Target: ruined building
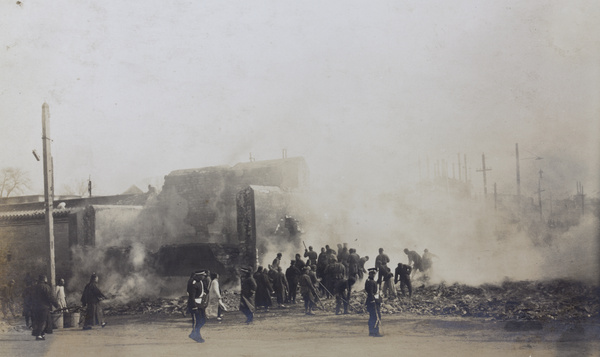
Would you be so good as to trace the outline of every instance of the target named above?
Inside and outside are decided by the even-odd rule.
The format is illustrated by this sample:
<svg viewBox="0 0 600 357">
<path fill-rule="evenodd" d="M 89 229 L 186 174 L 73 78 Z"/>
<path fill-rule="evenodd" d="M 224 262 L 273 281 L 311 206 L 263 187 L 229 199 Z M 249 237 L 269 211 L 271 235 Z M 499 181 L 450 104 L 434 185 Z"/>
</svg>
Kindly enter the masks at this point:
<svg viewBox="0 0 600 357">
<path fill-rule="evenodd" d="M 112 292 L 116 294 L 125 286 L 137 289 L 148 280 L 159 280 L 164 283 L 157 293 L 166 294 L 181 288 L 191 271 L 206 267 L 221 274 L 223 282 L 236 282 L 238 268 L 242 265 L 254 266 L 263 259 L 268 250 L 281 244 L 299 247 L 300 223 L 307 210 L 303 203 L 303 195 L 308 185 L 308 170 L 305 160 L 299 157 L 237 164 L 233 166 L 221 166 L 173 171 L 167 175 L 160 193 L 151 192 L 117 196 L 105 200 L 101 198 L 66 200 L 66 208 L 55 211 L 55 248 L 57 275 L 69 278 L 74 286 L 84 285 L 91 271 L 103 275 Z M 47 241 L 43 230 L 44 218 L 43 202 L 28 206 L 0 205 L 0 239 L 2 275 L 21 281 L 25 270 L 36 276 L 47 263 Z"/>
</svg>

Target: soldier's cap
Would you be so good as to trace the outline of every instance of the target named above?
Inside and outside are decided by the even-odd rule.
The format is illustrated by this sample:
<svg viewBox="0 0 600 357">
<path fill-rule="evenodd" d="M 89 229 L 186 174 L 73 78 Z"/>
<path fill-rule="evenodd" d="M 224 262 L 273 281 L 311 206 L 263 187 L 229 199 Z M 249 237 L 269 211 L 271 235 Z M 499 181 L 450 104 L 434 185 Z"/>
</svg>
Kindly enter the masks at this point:
<svg viewBox="0 0 600 357">
<path fill-rule="evenodd" d="M 38 281 L 43 282 L 47 279 L 46 276 L 47 275 L 41 274 L 38 277 Z"/>
<path fill-rule="evenodd" d="M 305 271 L 310 271 L 311 270 L 310 266 L 306 266 L 302 269 Z"/>
<path fill-rule="evenodd" d="M 291 263 L 295 263 L 297 261 L 295 260 L 291 260 Z"/>
<path fill-rule="evenodd" d="M 195 275 L 208 275 L 206 270 L 201 270 L 196 272 L 195 271 Z"/>
<path fill-rule="evenodd" d="M 369 268 L 368 270 L 369 274 L 375 274 L 377 272 L 377 268 Z"/>
<path fill-rule="evenodd" d="M 250 273 L 251 271 L 251 269 L 246 267 L 242 267 L 241 269 L 240 267 L 240 271 L 244 273 Z"/>
</svg>

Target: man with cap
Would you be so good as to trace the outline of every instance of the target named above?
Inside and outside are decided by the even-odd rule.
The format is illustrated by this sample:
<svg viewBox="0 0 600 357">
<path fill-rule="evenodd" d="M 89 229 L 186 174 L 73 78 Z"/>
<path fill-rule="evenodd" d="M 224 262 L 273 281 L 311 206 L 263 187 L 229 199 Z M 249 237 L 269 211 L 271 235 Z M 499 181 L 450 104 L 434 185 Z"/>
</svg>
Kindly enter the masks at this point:
<svg viewBox="0 0 600 357">
<path fill-rule="evenodd" d="M 305 249 L 304 257 L 306 257 L 308 258 L 306 264 L 309 266 L 316 265 L 318 256 L 317 257 L 317 252 L 314 251 L 312 246 L 309 246 L 308 249 L 309 250 Z"/>
<path fill-rule="evenodd" d="M 249 324 L 253 322 L 254 310 L 255 308 L 253 302 L 252 302 L 254 294 L 257 288 L 257 284 L 253 277 L 251 268 L 240 268 L 241 276 L 241 284 L 240 303 L 239 308 L 242 313 L 246 316 L 246 323 Z"/>
<path fill-rule="evenodd" d="M 307 266 L 303 268 L 303 274 L 300 278 L 300 284 L 301 294 L 304 301 L 305 313 L 307 315 L 314 315 L 313 311 L 312 311 L 315 305 L 316 297 L 317 295 L 315 287 L 313 284 L 309 275 L 310 267 Z"/>
<path fill-rule="evenodd" d="M 369 268 L 369 275 L 368 279 L 365 283 L 365 292 L 367 293 L 366 306 L 367 310 L 369 313 L 370 317 L 368 321 L 369 332 L 369 336 L 375 337 L 379 337 L 383 336 L 379 332 L 379 327 L 381 318 L 380 307 L 380 301 L 377 283 L 374 278 L 377 272 L 377 268 Z"/>
<path fill-rule="evenodd" d="M 205 303 L 209 296 L 205 293 L 203 281 L 207 274 L 207 271 L 197 271 L 192 273 L 187 285 L 188 301 L 188 311 L 192 317 L 192 331 L 188 337 L 199 343 L 202 343 L 206 341 L 201 337 L 200 329 L 206 323 Z"/>
<path fill-rule="evenodd" d="M 288 293 L 287 302 L 295 304 L 296 302 L 297 289 L 298 285 L 298 281 L 301 275 L 302 274 L 300 270 L 296 265 L 296 260 L 291 260 L 291 265 L 287 269 L 285 273 L 289 288 Z"/>
<path fill-rule="evenodd" d="M 52 334 L 52 319 L 50 311 L 52 307 L 58 308 L 58 303 L 54 295 L 45 275 L 39 275 L 38 282 L 35 286 L 32 292 L 32 324 L 33 326 L 32 335 L 36 337 L 36 340 L 45 340 L 45 333 Z"/>
</svg>

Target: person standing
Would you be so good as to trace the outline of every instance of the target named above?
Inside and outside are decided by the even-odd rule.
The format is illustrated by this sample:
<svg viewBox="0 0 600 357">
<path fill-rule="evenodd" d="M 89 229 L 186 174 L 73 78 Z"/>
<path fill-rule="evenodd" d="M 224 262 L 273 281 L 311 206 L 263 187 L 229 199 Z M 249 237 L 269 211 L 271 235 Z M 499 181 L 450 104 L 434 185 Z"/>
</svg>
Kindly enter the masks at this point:
<svg viewBox="0 0 600 357">
<path fill-rule="evenodd" d="M 14 309 L 14 289 L 15 281 L 11 279 L 6 285 L 2 287 L 0 299 L 3 301 L 1 303 L 2 307 L 2 311 L 5 319 L 7 316 L 7 310 L 9 310 L 13 318 L 17 318 Z"/>
<path fill-rule="evenodd" d="M 254 294 L 257 288 L 257 284 L 252 275 L 251 269 L 245 268 L 241 268 L 241 284 L 240 303 L 239 308 L 242 313 L 246 316 L 246 323 L 249 324 L 253 322 L 254 312 L 255 307 L 252 302 Z"/>
<path fill-rule="evenodd" d="M 384 249 L 383 248 L 379 248 L 379 253 L 375 260 L 375 267 L 378 271 L 382 265 L 387 265 L 390 261 L 389 257 L 384 253 Z"/>
<path fill-rule="evenodd" d="M 222 321 L 222 314 L 225 310 L 224 305 L 222 301 L 222 297 L 221 292 L 219 281 L 219 274 L 215 273 L 211 273 L 210 278 L 211 278 L 210 282 L 208 295 L 209 297 L 208 304 L 206 308 L 206 315 L 208 319 L 212 318 L 216 318 L 217 321 Z"/>
<path fill-rule="evenodd" d="M 33 328 L 33 295 L 35 287 L 32 280 L 28 273 L 25 282 L 25 288 L 22 293 L 23 305 L 23 315 L 25 319 L 27 329 L 28 328 Z"/>
<path fill-rule="evenodd" d="M 400 280 L 400 290 L 403 296 L 405 296 L 404 288 L 407 287 L 410 298 L 412 295 L 412 287 L 410 277 L 412 269 L 409 265 L 398 263 L 397 269 L 396 267 L 395 272 L 394 282 L 396 283 Z"/>
<path fill-rule="evenodd" d="M 55 288 L 56 294 L 56 298 L 59 305 L 59 309 L 65 310 L 67 307 L 65 291 L 65 280 L 61 278 L 57 283 L 57 284 Z"/>
<path fill-rule="evenodd" d="M 36 340 L 45 340 L 45 334 L 52 334 L 52 324 L 51 309 L 53 306 L 57 308 L 58 304 L 45 275 L 40 275 L 37 283 L 32 291 L 32 324 L 33 326 L 32 335 L 36 337 Z"/>
<path fill-rule="evenodd" d="M 273 289 L 275 293 L 277 303 L 279 308 L 285 308 L 284 301 L 285 303 L 287 291 L 289 290 L 288 282 L 285 275 L 282 271 L 282 267 L 277 267 L 276 274 L 273 281 Z"/>
<path fill-rule="evenodd" d="M 291 260 L 291 265 L 286 270 L 285 275 L 288 282 L 289 289 L 288 292 L 288 297 L 287 299 L 288 303 L 296 304 L 297 289 L 298 285 L 298 281 L 301 275 L 301 271 L 297 267 L 295 264 L 295 260 Z"/>
<path fill-rule="evenodd" d="M 423 272 L 425 273 L 432 269 L 433 262 L 433 258 L 439 258 L 434 254 L 428 251 L 428 249 L 424 249 L 424 251 L 422 257 L 422 264 Z"/>
<path fill-rule="evenodd" d="M 192 273 L 192 275 L 188 281 L 187 287 L 188 299 L 188 310 L 192 317 L 192 331 L 188 337 L 199 343 L 206 342 L 201 336 L 200 330 L 206 321 L 206 313 L 205 309 L 208 297 L 204 289 L 204 285 L 203 281 L 207 273 L 204 271 L 197 271 L 199 272 Z"/>
<path fill-rule="evenodd" d="M 282 253 L 277 253 L 277 255 L 275 259 L 273 261 L 271 265 L 272 265 L 275 270 L 282 265 L 281 264 Z"/>
<path fill-rule="evenodd" d="M 352 277 L 356 280 L 358 277 L 360 260 L 360 256 L 357 254 L 355 249 L 354 248 L 350 248 L 349 250 L 349 254 L 347 259 L 348 265 L 348 277 Z"/>
<path fill-rule="evenodd" d="M 380 301 L 377 283 L 374 278 L 377 271 L 374 267 L 369 270 L 369 275 L 368 279 L 365 283 L 365 292 L 367 293 L 366 306 L 368 312 L 370 316 L 368 322 L 369 332 L 369 336 L 376 337 L 382 337 L 379 331 L 379 327 L 381 318 L 380 307 Z"/>
<path fill-rule="evenodd" d="M 304 301 L 305 315 L 314 315 L 313 309 L 316 304 L 315 303 L 317 294 L 314 286 L 309 275 L 310 268 L 306 266 L 303 270 L 303 274 L 300 278 L 300 283 L 301 294 Z"/>
<path fill-rule="evenodd" d="M 86 308 L 83 330 L 91 330 L 93 325 L 99 325 L 104 328 L 107 324 L 104 320 L 103 311 L 99 302 L 107 298 L 100 290 L 97 285 L 99 280 L 97 274 L 93 273 L 90 278 L 89 282 L 85 287 L 81 299 L 82 306 Z"/>
<path fill-rule="evenodd" d="M 265 313 L 269 311 L 269 307 L 272 306 L 271 293 L 273 292 L 273 288 L 269 280 L 266 270 L 259 266 L 256 273 L 254 274 L 254 278 L 256 282 L 257 286 L 256 291 L 255 304 L 256 308 L 264 308 Z"/>
<path fill-rule="evenodd" d="M 344 314 L 348 314 L 348 307 L 351 295 L 351 291 L 356 279 L 352 277 L 339 281 L 335 287 L 336 305 L 336 315 L 341 314 L 341 308 L 343 305 Z"/>
<path fill-rule="evenodd" d="M 309 266 L 316 265 L 317 263 L 317 259 L 318 257 L 316 252 L 314 251 L 312 246 L 309 246 L 307 251 L 305 248 L 304 258 L 305 257 L 307 257 L 308 258 L 306 264 Z"/>
</svg>

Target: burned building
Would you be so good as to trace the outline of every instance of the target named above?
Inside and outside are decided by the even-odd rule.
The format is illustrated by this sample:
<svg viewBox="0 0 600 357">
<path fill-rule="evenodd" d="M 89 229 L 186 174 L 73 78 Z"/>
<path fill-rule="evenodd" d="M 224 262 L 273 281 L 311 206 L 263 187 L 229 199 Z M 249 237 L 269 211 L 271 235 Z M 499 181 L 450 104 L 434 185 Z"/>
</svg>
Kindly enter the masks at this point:
<svg viewBox="0 0 600 357">
<path fill-rule="evenodd" d="M 180 290 L 181 284 L 194 269 L 206 268 L 221 274 L 225 283 L 237 281 L 237 268 L 241 265 L 254 265 L 270 244 L 293 242 L 299 230 L 278 228 L 280 221 L 297 222 L 302 214 L 302 192 L 308 187 L 308 168 L 303 158 L 285 158 L 285 159 L 243 163 L 231 167 L 222 166 L 174 171 L 167 175 L 161 193 L 152 192 L 106 197 L 66 200 L 66 208 L 54 210 L 55 251 L 57 276 L 69 278 L 73 286 L 83 286 L 91 272 L 99 272 L 110 286 L 109 293 L 116 294 L 128 289 L 135 290 L 146 280 L 160 279 L 162 284 L 155 293 L 166 295 Z M 26 271 L 37 274 L 47 269 L 48 244 L 45 232 L 43 201 L 24 204 L 0 205 L 0 239 L 2 276 L 22 281 L 19 275 Z"/>
</svg>

